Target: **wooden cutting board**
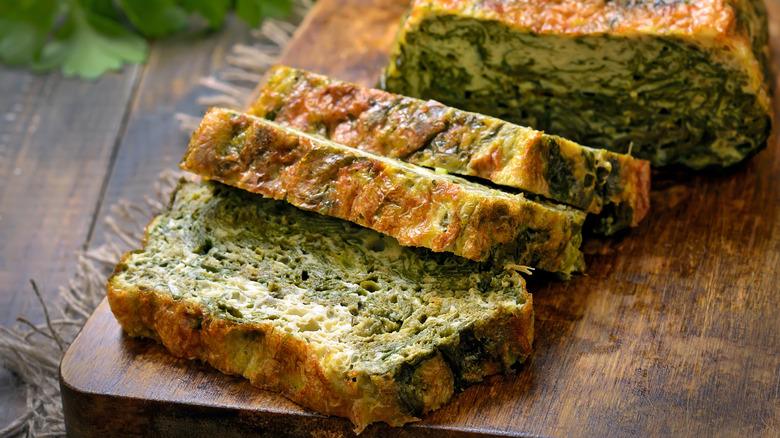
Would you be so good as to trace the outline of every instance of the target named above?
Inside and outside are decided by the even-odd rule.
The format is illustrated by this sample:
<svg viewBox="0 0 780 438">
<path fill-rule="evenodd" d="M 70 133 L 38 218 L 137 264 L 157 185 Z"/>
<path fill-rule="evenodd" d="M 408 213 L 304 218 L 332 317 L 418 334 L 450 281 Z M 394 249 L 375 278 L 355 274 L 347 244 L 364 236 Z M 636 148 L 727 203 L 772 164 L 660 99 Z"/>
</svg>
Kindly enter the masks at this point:
<svg viewBox="0 0 780 438">
<path fill-rule="evenodd" d="M 380 424 L 367 427 L 362 436 L 629 436 L 668 435 L 780 436 L 780 220 L 780 156 L 776 140 L 744 166 L 723 175 L 670 175 L 653 180 L 652 210 L 640 226 L 619 237 L 586 241 L 588 273 L 569 282 L 556 282 L 534 276 L 529 282 L 536 309 L 535 352 L 515 374 L 495 376 L 457 395 L 451 403 L 414 424 L 399 429 Z M 259 436 L 354 436 L 349 421 L 314 414 L 273 393 L 255 389 L 242 379 L 226 376 L 202 364 L 175 358 L 153 342 L 124 336 L 104 300 L 69 349 L 61 363 L 61 384 L 65 417 L 69 436 L 184 436 L 188 437 Z M 375 84 L 407 2 L 397 0 L 319 0 L 280 62 L 368 85 Z M 780 4 L 770 3 L 773 44 L 779 48 Z"/>
</svg>

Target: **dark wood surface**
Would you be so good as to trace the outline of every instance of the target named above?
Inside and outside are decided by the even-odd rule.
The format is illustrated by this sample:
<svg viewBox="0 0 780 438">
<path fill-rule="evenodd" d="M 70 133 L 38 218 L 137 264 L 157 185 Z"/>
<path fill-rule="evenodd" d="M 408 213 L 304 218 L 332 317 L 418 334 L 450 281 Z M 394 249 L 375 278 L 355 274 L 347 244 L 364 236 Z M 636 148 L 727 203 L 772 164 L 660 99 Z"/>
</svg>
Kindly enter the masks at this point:
<svg viewBox="0 0 780 438">
<path fill-rule="evenodd" d="M 58 286 L 64 284 L 77 267 L 73 253 L 84 245 L 93 223 L 115 144 L 120 135 L 127 109 L 125 105 L 139 76 L 139 68 L 126 68 L 121 74 L 108 75 L 96 83 L 64 79 L 59 75 L 34 75 L 24 71 L 5 69 L 0 73 L 0 178 L 0 258 L 0 324 L 12 326 L 17 316 L 23 314 L 40 323 L 43 316 L 29 283 L 29 278 L 35 278 L 47 298 L 54 299 Z M 8 409 L 0 409 L 0 428 L 20 412 L 25 398 L 4 368 L 0 375 L 0 403 Z"/>
<path fill-rule="evenodd" d="M 366 436 L 570 435 L 621 436 L 673 435 L 780 436 L 780 224 L 780 156 L 776 139 L 745 166 L 723 175 L 668 176 L 654 181 L 651 213 L 639 227 L 617 238 L 587 241 L 589 273 L 562 284 L 534 276 L 529 283 L 537 313 L 535 352 L 517 374 L 494 377 L 457 395 L 452 403 L 418 423 L 399 430 L 376 424 L 365 431 Z M 38 278 L 48 299 L 73 271 L 72 251 L 99 242 L 91 231 L 105 216 L 107 207 L 121 198 L 137 200 L 150 193 L 159 170 L 174 167 L 187 142 L 171 121 L 177 109 L 196 114 L 203 111 L 193 102 L 196 78 L 220 68 L 229 43 L 246 37 L 245 29 L 231 28 L 214 36 L 155 44 L 149 64 L 90 84 L 4 69 L 0 81 L 0 112 L 0 138 L 0 175 L 13 183 L 0 186 L 0 235 L 3 239 L 0 277 L 10 292 L 0 295 L 0 323 L 9 326 L 20 311 L 34 312 L 34 299 L 27 286 L 28 277 Z M 319 436 L 350 435 L 348 421 L 309 413 L 281 397 L 252 388 L 245 381 L 217 373 L 204 365 L 172 358 L 152 342 L 125 338 L 104 303 L 95 313 L 62 362 L 62 377 L 67 417 L 72 435 L 119 435 L 226 436 L 230 431 L 272 436 L 305 434 Z M 371 86 L 375 81 L 405 2 L 321 0 L 284 56 L 283 62 Z M 0 422 L 21 404 L 0 387 Z M 780 48 L 780 8 L 770 3 L 774 47 Z"/>
<path fill-rule="evenodd" d="M 102 223 L 107 208 L 122 197 L 138 200 L 150 194 L 151 187 L 164 167 L 175 168 L 178 158 L 186 147 L 188 136 L 177 127 L 173 117 L 177 111 L 198 116 L 205 111 L 194 100 L 204 92 L 198 79 L 226 68 L 226 54 L 235 43 L 252 41 L 248 27 L 238 20 L 231 20 L 226 28 L 216 33 L 204 33 L 196 30 L 151 44 L 147 65 L 127 67 L 119 73 L 108 74 L 97 82 L 63 78 L 58 72 L 39 76 L 22 69 L 0 68 L 0 181 L 0 261 L 0 324 L 9 328 L 17 324 L 16 318 L 22 314 L 34 323 L 43 323 L 43 313 L 28 280 L 35 279 L 45 300 L 53 304 L 59 302 L 58 291 L 76 271 L 75 253 L 81 249 L 102 242 Z M 0 430 L 24 410 L 26 396 L 19 383 L 5 368 L 0 368 Z"/>
</svg>

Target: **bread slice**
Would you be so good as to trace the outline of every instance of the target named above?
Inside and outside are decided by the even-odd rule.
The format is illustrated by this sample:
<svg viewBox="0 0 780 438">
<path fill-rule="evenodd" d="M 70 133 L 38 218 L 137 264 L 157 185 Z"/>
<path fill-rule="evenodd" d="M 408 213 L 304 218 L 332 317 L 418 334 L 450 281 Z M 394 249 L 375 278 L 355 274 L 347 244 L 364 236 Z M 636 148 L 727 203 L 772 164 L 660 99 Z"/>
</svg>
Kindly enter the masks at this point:
<svg viewBox="0 0 780 438">
<path fill-rule="evenodd" d="M 637 225 L 649 210 L 650 163 L 630 156 L 582 146 L 562 138 L 513 124 L 491 117 L 447 107 L 435 101 L 426 101 L 359 86 L 295 68 L 278 65 L 269 70 L 257 100 L 247 113 L 310 133 L 320 135 L 342 144 L 377 154 L 401 159 L 422 166 L 444 169 L 450 173 L 478 177 L 571 205 L 600 216 L 594 223 L 596 231 L 610 235 L 621 229 Z"/>
<path fill-rule="evenodd" d="M 491 115 L 592 146 L 649 159 L 656 166 L 686 166 L 693 169 L 718 168 L 737 164 L 766 147 L 772 124 L 771 75 L 766 11 L 762 0 L 632 1 L 576 0 L 500 1 L 452 0 L 415 0 L 401 27 L 381 81 L 382 87 L 392 92 L 439 101 L 463 109 Z"/>
<path fill-rule="evenodd" d="M 532 299 L 516 271 L 490 271 L 486 266 L 461 258 L 398 245 L 394 239 L 345 221 L 321 215 L 214 182 L 199 183 L 183 182 L 178 188 L 167 211 L 153 220 L 146 230 L 143 249 L 125 253 L 108 282 L 108 300 L 116 318 L 128 335 L 155 338 L 176 356 L 205 361 L 225 373 L 244 376 L 257 386 L 275 391 L 317 412 L 350 418 L 359 432 L 371 422 L 383 421 L 397 427 L 447 403 L 456 390 L 523 362 L 530 352 L 533 333 Z"/>
<path fill-rule="evenodd" d="M 426 247 L 436 252 L 447 251 L 477 261 L 492 261 L 500 265 L 511 263 L 535 267 L 566 276 L 583 268 L 581 228 L 586 214 L 571 207 L 532 201 L 519 194 L 511 194 L 400 161 L 367 153 L 261 119 L 229 110 L 214 108 L 207 113 L 193 136 L 188 150 L 181 163 L 181 168 L 212 179 L 275 199 L 283 199 L 299 207 L 348 220 L 394 237 L 403 245 Z"/>
</svg>

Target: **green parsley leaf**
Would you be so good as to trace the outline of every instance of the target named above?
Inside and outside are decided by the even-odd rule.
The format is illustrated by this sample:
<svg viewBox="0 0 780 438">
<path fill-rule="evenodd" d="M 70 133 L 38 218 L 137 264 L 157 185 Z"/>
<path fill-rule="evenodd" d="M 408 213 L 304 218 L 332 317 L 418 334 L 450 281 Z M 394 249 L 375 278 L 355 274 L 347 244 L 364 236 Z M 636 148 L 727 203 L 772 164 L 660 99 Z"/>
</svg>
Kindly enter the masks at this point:
<svg viewBox="0 0 780 438">
<path fill-rule="evenodd" d="M 236 4 L 235 9 L 236 15 L 248 23 L 250 26 L 257 27 L 260 23 L 262 19 L 262 13 L 260 3 L 258 0 L 236 0 Z"/>
<path fill-rule="evenodd" d="M 28 63 L 40 49 L 43 44 L 46 34 L 27 21 L 23 20 L 13 20 L 6 17 L 0 17 L 0 61 L 6 64 L 13 66 L 23 65 Z"/>
<path fill-rule="evenodd" d="M 147 53 L 147 44 L 144 39 L 113 21 L 85 9 L 77 3 L 73 3 L 67 20 L 58 31 L 54 40 L 47 43 L 42 50 L 40 60 L 32 64 L 33 70 L 44 71 L 61 66 L 65 77 L 77 76 L 90 79 L 97 78 L 106 72 L 120 69 L 124 63 L 140 63 L 144 61 Z"/>
<path fill-rule="evenodd" d="M 264 18 L 284 18 L 290 15 L 292 11 L 292 4 L 290 0 L 262 0 L 261 3 L 262 11 Z"/>
<path fill-rule="evenodd" d="M 117 21 L 119 18 L 118 10 L 113 0 L 78 0 L 81 5 L 86 9 L 89 10 L 98 15 Z"/>
<path fill-rule="evenodd" d="M 225 18 L 227 12 L 232 5 L 232 0 L 179 0 L 179 2 L 186 12 L 189 13 L 198 12 L 208 21 L 211 28 L 216 29 L 221 26 Z"/>
<path fill-rule="evenodd" d="M 290 14 L 292 7 L 290 0 L 236 0 L 235 10 L 237 15 L 252 26 L 257 28 L 264 18 L 283 18 Z"/>
<path fill-rule="evenodd" d="M 23 65 L 28 63 L 38 54 L 46 39 L 47 35 L 53 26 L 54 19 L 58 10 L 58 0 L 20 1 L 2 0 L 0 4 L 0 62 L 10 65 Z"/>
<path fill-rule="evenodd" d="M 291 13 L 291 0 L 0 0 L 0 63 L 11 65 L 29 65 L 34 71 L 45 71 L 60 67 L 65 76 L 79 76 L 85 78 L 96 78 L 108 71 L 120 69 L 124 63 L 142 63 L 145 59 L 149 45 L 143 37 L 159 37 L 182 29 L 188 24 L 190 15 L 197 12 L 208 21 L 210 28 L 215 29 L 222 25 L 229 10 L 235 7 L 236 15 L 253 26 L 258 26 L 265 17 L 283 18 Z M 128 20 L 138 32 L 131 29 Z"/>
<path fill-rule="evenodd" d="M 175 4 L 174 0 L 119 0 L 120 5 L 132 23 L 144 36 L 155 37 L 160 37 L 181 30 L 186 26 L 188 17 L 186 11 Z"/>
</svg>

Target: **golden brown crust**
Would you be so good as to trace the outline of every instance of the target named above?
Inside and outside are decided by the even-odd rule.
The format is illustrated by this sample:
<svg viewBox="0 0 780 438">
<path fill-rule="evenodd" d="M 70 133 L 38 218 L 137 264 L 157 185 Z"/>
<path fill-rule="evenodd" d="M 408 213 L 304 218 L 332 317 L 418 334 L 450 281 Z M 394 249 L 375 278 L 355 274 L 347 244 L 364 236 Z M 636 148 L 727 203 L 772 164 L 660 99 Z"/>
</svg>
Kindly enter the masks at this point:
<svg viewBox="0 0 780 438">
<path fill-rule="evenodd" d="M 732 39 L 737 27 L 735 11 L 730 2 L 723 0 L 672 1 L 660 2 L 656 1 L 550 0 L 505 1 L 497 0 L 478 1 L 473 0 L 416 0 L 414 8 L 431 4 L 437 10 L 475 16 L 479 14 L 485 19 L 496 20 L 510 27 L 526 29 L 536 33 L 579 35 L 604 33 L 631 36 L 641 34 L 650 34 L 672 36 L 708 36 L 723 42 Z"/>
<path fill-rule="evenodd" d="M 419 419 L 404 413 L 398 404 L 396 383 L 389 379 L 379 379 L 373 383 L 376 387 L 371 399 L 365 397 L 365 389 L 356 385 L 350 389 L 347 381 L 342 388 L 326 378 L 316 355 L 310 351 L 307 344 L 290 335 L 276 331 L 269 324 L 238 324 L 211 318 L 206 310 L 172 298 L 165 293 L 119 290 L 108 283 L 108 300 L 112 311 L 122 327 L 129 335 L 151 337 L 159 341 L 175 356 L 205 361 L 223 373 L 246 377 L 254 386 L 281 393 L 297 403 L 321 413 L 350 418 L 360 431 L 370 422 L 381 421 L 396 426 Z M 445 401 L 435 400 L 432 405 L 440 406 Z M 369 400 L 373 406 L 363 406 Z M 435 407 L 429 406 L 426 412 Z"/>
<path fill-rule="evenodd" d="M 369 380 L 354 373 L 354 380 L 349 377 L 340 382 L 331 381 L 326 376 L 316 355 L 305 342 L 265 324 L 255 323 L 239 324 L 212 318 L 206 309 L 182 300 L 174 300 L 166 293 L 155 291 L 135 291 L 118 289 L 109 282 L 107 287 L 109 306 L 120 324 L 129 335 L 149 337 L 161 343 L 175 356 L 207 362 L 223 373 L 246 377 L 254 386 L 281 393 L 297 403 L 321 413 L 349 418 L 356 426 L 357 433 L 372 422 L 383 421 L 395 427 L 418 420 L 399 405 L 399 386 L 392 376 L 371 376 Z M 533 315 L 531 295 L 521 311 L 503 320 L 481 325 L 475 330 L 477 337 L 497 340 L 491 344 L 510 351 L 497 352 L 500 357 L 518 356 L 522 362 L 530 353 L 533 334 Z M 452 398 L 455 385 L 453 373 L 439 351 L 434 356 L 417 366 L 411 379 L 412 387 L 422 393 L 422 414 L 438 409 Z M 507 370 L 509 365 L 486 361 L 481 373 L 465 377 L 470 382 L 480 381 L 486 376 Z"/>
<path fill-rule="evenodd" d="M 546 135 L 542 132 L 518 126 L 490 117 L 454 109 L 433 101 L 420 100 L 357 85 L 278 64 L 271 69 L 256 101 L 247 113 L 310 133 L 320 135 L 339 143 L 365 151 L 403 160 L 421 166 L 442 168 L 450 173 L 484 178 L 497 184 L 513 187 L 582 209 L 589 213 L 600 213 L 605 206 L 621 204 L 630 206 L 632 212 L 636 210 L 635 203 L 649 197 L 649 184 L 639 184 L 624 174 L 642 166 L 648 171 L 650 163 L 627 155 L 591 149 L 561 138 Z M 620 219 L 614 218 L 612 229 L 634 226 L 643 218 L 644 212 L 640 214 L 625 214 Z M 607 179 L 612 171 L 621 174 L 611 178 L 608 187 L 599 175 L 605 171 Z M 612 160 L 617 160 L 620 166 L 610 166 Z M 559 181 L 567 181 L 564 188 Z"/>
<path fill-rule="evenodd" d="M 567 274 L 581 268 L 580 234 L 584 213 L 570 209 L 557 210 L 528 200 L 521 196 L 474 187 L 465 182 L 457 183 L 451 178 L 435 176 L 432 172 L 364 153 L 278 127 L 270 122 L 227 110 L 213 109 L 205 117 L 180 165 L 184 169 L 218 181 L 275 199 L 283 199 L 301 208 L 348 220 L 394 237 L 403 245 L 426 247 L 438 252 L 448 251 L 476 261 L 496 260 L 500 262 L 507 258 L 513 262 Z"/>
<path fill-rule="evenodd" d="M 765 16 L 753 16 L 765 13 L 761 0 L 631 1 L 627 0 L 534 0 L 514 1 L 492 0 L 414 0 L 403 29 L 412 29 L 429 16 L 437 14 L 456 15 L 500 22 L 509 28 L 544 35 L 566 35 L 571 37 L 607 35 L 630 38 L 645 36 L 669 37 L 682 40 L 704 49 L 710 49 L 726 63 L 730 63 L 748 74 L 751 87 L 759 93 L 762 104 L 768 111 L 772 111 L 767 87 L 772 84 L 764 71 L 759 58 L 768 56 L 768 46 L 756 47 L 754 41 L 759 40 L 758 31 L 747 24 L 752 20 L 766 21 Z"/>
<path fill-rule="evenodd" d="M 631 226 L 636 226 L 640 220 L 646 216 L 650 209 L 651 170 L 649 161 L 641 160 L 637 160 L 627 164 L 627 168 L 620 173 L 626 187 L 638 187 L 639 189 L 629 191 L 631 196 L 626 199 L 632 206 L 634 210 L 634 221 Z"/>
</svg>

